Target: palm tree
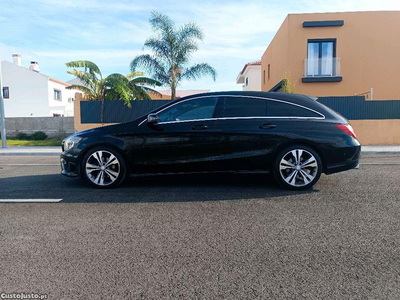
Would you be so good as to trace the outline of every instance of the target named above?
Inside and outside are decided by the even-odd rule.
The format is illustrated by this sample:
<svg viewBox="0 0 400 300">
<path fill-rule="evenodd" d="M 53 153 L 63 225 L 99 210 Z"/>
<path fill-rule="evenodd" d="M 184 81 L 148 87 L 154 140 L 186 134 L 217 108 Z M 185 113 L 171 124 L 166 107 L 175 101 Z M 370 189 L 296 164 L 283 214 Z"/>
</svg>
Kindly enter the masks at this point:
<svg viewBox="0 0 400 300">
<path fill-rule="evenodd" d="M 182 79 L 195 80 L 204 75 L 211 75 L 214 81 L 217 75 L 215 69 L 206 63 L 202 63 L 196 64 L 190 67 L 186 67 L 193 53 L 198 50 L 197 40 L 203 40 L 203 35 L 202 30 L 194 23 L 187 23 L 176 29 L 172 20 L 167 16 L 153 11 L 150 23 L 154 32 L 159 34 L 155 37 L 148 38 L 145 42 L 144 47 L 153 51 L 153 55 L 145 54 L 136 57 L 131 63 L 131 71 L 133 72 L 140 66 L 147 70 L 153 77 L 164 85 L 169 86 L 171 90 L 171 99 L 176 99 L 176 88 Z"/>
<path fill-rule="evenodd" d="M 128 107 L 131 107 L 131 100 L 141 99 L 148 100 L 152 98 L 147 94 L 150 93 L 162 95 L 148 86 L 161 86 L 161 83 L 156 80 L 142 76 L 144 72 L 132 72 L 126 76 L 116 73 L 111 74 L 105 78 L 103 78 L 99 68 L 96 64 L 90 61 L 81 60 L 83 61 L 74 61 L 66 63 L 66 67 L 75 68 L 67 73 L 74 75 L 80 80 L 82 84 L 74 84 L 66 88 L 79 90 L 85 93 L 85 97 L 91 100 L 101 101 L 101 122 L 103 123 L 104 100 L 123 100 Z M 76 68 L 84 68 L 84 71 L 75 69 Z"/>
</svg>

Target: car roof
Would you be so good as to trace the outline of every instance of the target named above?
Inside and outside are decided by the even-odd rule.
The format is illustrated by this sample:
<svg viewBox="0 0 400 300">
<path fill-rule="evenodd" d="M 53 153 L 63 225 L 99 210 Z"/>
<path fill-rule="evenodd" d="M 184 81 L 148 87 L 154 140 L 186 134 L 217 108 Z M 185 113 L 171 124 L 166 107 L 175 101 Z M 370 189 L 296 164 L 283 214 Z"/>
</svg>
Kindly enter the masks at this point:
<svg viewBox="0 0 400 300">
<path fill-rule="evenodd" d="M 294 94 L 274 92 L 248 91 L 227 91 L 223 92 L 215 92 L 196 94 L 181 98 L 174 102 L 179 102 L 183 100 L 188 100 L 193 98 L 202 97 L 216 96 L 220 97 L 227 96 L 235 96 L 254 97 L 258 97 L 262 98 L 279 100 L 305 106 L 311 109 L 313 109 L 325 115 L 326 118 L 335 119 L 344 119 L 335 112 L 317 101 L 318 98 L 310 96 L 298 94 Z"/>
<path fill-rule="evenodd" d="M 317 98 L 305 95 L 274 92 L 249 91 L 222 91 L 220 92 L 215 92 L 196 94 L 191 95 L 186 97 L 180 98 L 180 100 L 185 99 L 195 98 L 201 96 L 201 97 L 210 96 L 241 96 L 256 97 L 269 98 L 273 99 L 282 100 L 294 103 L 301 103 L 313 101 L 314 102 Z"/>
</svg>

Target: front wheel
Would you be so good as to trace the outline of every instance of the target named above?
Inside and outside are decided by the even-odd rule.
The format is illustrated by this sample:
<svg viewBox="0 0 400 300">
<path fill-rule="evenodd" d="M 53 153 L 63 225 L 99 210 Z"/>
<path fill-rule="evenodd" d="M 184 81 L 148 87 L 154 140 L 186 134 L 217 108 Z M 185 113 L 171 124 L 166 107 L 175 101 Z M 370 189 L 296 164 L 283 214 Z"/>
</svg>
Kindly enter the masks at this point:
<svg viewBox="0 0 400 300">
<path fill-rule="evenodd" d="M 299 145 L 287 148 L 278 155 L 274 163 L 274 175 L 279 184 L 285 188 L 295 190 L 301 190 L 310 188 L 319 180 L 322 170 L 322 162 L 318 154 L 312 149 L 305 146 Z"/>
<path fill-rule="evenodd" d="M 105 147 L 97 147 L 90 150 L 84 157 L 82 161 L 82 170 L 84 177 L 89 183 L 98 188 L 111 188 L 115 187 L 124 181 L 126 174 L 126 168 L 124 160 L 122 156 L 115 150 L 111 148 Z"/>
</svg>

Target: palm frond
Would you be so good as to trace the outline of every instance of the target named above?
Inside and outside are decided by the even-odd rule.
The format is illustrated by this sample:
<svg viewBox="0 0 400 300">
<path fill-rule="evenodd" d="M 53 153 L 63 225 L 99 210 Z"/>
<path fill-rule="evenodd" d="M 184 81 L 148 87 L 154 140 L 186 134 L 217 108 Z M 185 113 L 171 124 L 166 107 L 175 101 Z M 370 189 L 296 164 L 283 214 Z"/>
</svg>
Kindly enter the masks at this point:
<svg viewBox="0 0 400 300">
<path fill-rule="evenodd" d="M 135 71 L 137 72 L 133 72 L 129 73 L 126 77 L 129 79 L 132 79 L 139 76 L 144 76 L 145 74 L 145 72 L 139 72 Z"/>
<path fill-rule="evenodd" d="M 196 23 L 192 22 L 185 24 L 179 28 L 177 35 L 178 35 L 178 42 L 181 43 L 187 40 L 197 39 L 199 40 L 203 40 L 203 33 L 201 29 Z"/>
<path fill-rule="evenodd" d="M 169 45 L 166 44 L 165 41 L 153 37 L 147 39 L 144 44 L 144 47 L 153 50 L 156 54 L 157 56 L 161 56 L 162 58 L 166 60 L 170 60 L 170 56 Z"/>
<path fill-rule="evenodd" d="M 183 72 L 182 77 L 189 80 L 194 80 L 204 75 L 208 75 L 212 76 L 212 77 L 215 82 L 217 74 L 217 73 L 214 68 L 213 68 L 209 65 L 206 63 L 200 63 L 202 64 L 197 64 L 187 69 Z"/>
<path fill-rule="evenodd" d="M 92 88 L 95 81 L 93 76 L 89 73 L 85 73 L 81 71 L 75 69 L 71 71 L 67 71 L 67 73 L 73 75 L 77 78 L 86 86 Z"/>
<path fill-rule="evenodd" d="M 96 64 L 90 61 L 85 60 L 81 60 L 79 61 L 73 61 L 66 63 L 67 68 L 68 67 L 75 68 L 84 68 L 89 70 L 89 73 L 94 74 L 92 75 L 96 74 L 100 76 L 100 78 L 102 78 L 102 74 L 101 74 L 100 70 Z"/>
<path fill-rule="evenodd" d="M 169 76 L 166 72 L 165 70 L 165 66 L 159 61 L 155 58 L 147 54 L 143 55 L 141 55 L 132 60 L 131 65 L 131 71 L 134 72 L 138 66 L 141 66 L 151 74 L 152 74 L 154 78 L 163 84 L 168 84 L 169 80 Z"/>
<path fill-rule="evenodd" d="M 136 85 L 144 85 L 157 86 L 161 86 L 162 84 L 158 81 L 150 78 L 144 77 L 139 77 L 132 79 L 130 82 Z"/>
<path fill-rule="evenodd" d="M 141 87 L 146 93 L 148 96 L 149 92 L 151 94 L 153 94 L 157 96 L 162 97 L 162 94 L 159 92 L 151 88 L 147 87 Z M 149 98 L 151 99 L 150 95 Z"/>
<path fill-rule="evenodd" d="M 151 100 L 151 97 L 146 93 L 146 89 L 148 88 L 145 87 L 134 85 L 132 83 L 131 87 L 132 95 L 135 100 Z"/>
<path fill-rule="evenodd" d="M 79 90 L 87 94 L 87 95 L 90 99 L 90 95 L 92 95 L 92 92 L 88 87 L 80 85 L 74 85 L 76 84 L 69 86 L 68 86 L 65 88 L 70 90 L 73 89 Z"/>
<path fill-rule="evenodd" d="M 152 27 L 153 31 L 159 31 L 163 34 L 173 33 L 174 29 L 174 22 L 167 16 L 162 14 L 155 11 L 154 11 L 150 14 L 152 15 L 149 21 Z"/>
</svg>

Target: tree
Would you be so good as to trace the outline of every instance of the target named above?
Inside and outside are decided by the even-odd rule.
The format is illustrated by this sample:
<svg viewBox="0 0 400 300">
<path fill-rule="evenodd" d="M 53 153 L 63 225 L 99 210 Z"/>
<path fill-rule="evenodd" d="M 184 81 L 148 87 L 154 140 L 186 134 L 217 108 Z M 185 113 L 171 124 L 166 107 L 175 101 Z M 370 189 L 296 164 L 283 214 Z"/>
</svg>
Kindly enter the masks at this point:
<svg viewBox="0 0 400 300">
<path fill-rule="evenodd" d="M 291 77 L 291 73 L 288 71 L 287 70 L 284 74 L 284 77 L 283 81 L 282 86 L 279 91 L 279 92 L 286 93 L 295 93 L 296 86 L 297 82 L 293 83 L 292 84 Z"/>
<path fill-rule="evenodd" d="M 161 86 L 161 83 L 156 80 L 141 76 L 145 74 L 141 72 L 132 72 L 126 76 L 116 73 L 111 74 L 105 78 L 103 78 L 99 68 L 96 64 L 90 61 L 81 60 L 83 61 L 74 61 L 66 63 L 66 66 L 75 69 L 67 72 L 75 76 L 80 80 L 82 84 L 74 84 L 66 88 L 79 90 L 85 93 L 85 97 L 90 100 L 101 101 L 101 121 L 103 125 L 104 100 L 123 100 L 128 107 L 131 107 L 131 100 L 141 99 L 148 100 L 152 98 L 147 93 L 152 93 L 160 95 L 160 93 L 147 86 Z M 78 70 L 75 68 L 83 68 L 84 70 Z"/>
<path fill-rule="evenodd" d="M 215 82 L 217 73 L 214 68 L 206 63 L 202 63 L 196 64 L 190 67 L 186 67 L 193 53 L 198 50 L 197 40 L 203 40 L 203 35 L 202 30 L 194 23 L 187 23 L 177 29 L 171 19 L 167 16 L 153 11 L 150 20 L 151 27 L 157 36 L 148 38 L 145 42 L 144 47 L 153 51 L 153 55 L 145 54 L 136 57 L 131 63 L 131 72 L 136 71 L 137 67 L 142 67 L 150 73 L 156 80 L 169 87 L 171 91 L 171 99 L 176 99 L 176 89 L 182 79 L 195 80 L 204 75 L 210 75 Z"/>
</svg>

